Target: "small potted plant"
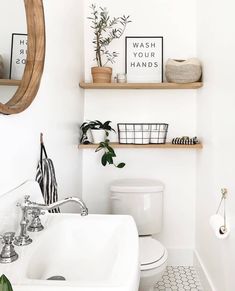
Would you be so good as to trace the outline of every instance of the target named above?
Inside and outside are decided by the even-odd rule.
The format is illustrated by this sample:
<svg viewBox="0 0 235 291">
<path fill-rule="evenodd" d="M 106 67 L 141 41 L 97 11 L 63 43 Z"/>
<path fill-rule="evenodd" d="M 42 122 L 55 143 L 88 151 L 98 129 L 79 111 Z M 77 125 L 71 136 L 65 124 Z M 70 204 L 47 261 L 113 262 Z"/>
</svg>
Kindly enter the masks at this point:
<svg viewBox="0 0 235 291">
<path fill-rule="evenodd" d="M 91 121 L 85 122 L 81 125 L 82 135 L 80 142 L 85 144 L 90 143 L 88 136 L 88 131 L 90 130 L 92 136 L 93 142 L 93 143 L 98 144 L 104 141 L 107 136 L 108 138 L 110 130 L 115 132 L 115 131 L 110 125 L 111 121 L 107 121 L 103 123 L 102 122 L 98 120 L 93 120 L 95 121 Z"/>
<path fill-rule="evenodd" d="M 101 158 L 101 162 L 103 166 L 109 165 L 113 165 L 118 168 L 122 168 L 126 165 L 123 163 L 115 164 L 113 160 L 116 156 L 116 154 L 114 150 L 110 144 L 110 140 L 107 137 L 110 135 L 108 134 L 112 131 L 116 132 L 115 131 L 110 125 L 111 121 L 107 121 L 103 123 L 99 120 L 96 120 L 92 121 L 84 122 L 81 126 L 82 135 L 80 141 L 80 142 L 84 144 L 88 144 L 90 143 L 88 135 L 88 131 L 90 130 L 93 138 L 93 142 L 98 144 L 98 145 L 95 151 L 97 152 L 103 150 L 104 152 Z"/>
<path fill-rule="evenodd" d="M 0 278 L 0 290 L 3 291 L 13 291 L 12 286 L 10 282 L 7 277 L 3 274 Z"/>
<path fill-rule="evenodd" d="M 94 3 L 91 7 L 91 12 L 92 16 L 87 18 L 92 22 L 91 28 L 92 28 L 94 32 L 94 37 L 93 41 L 95 54 L 95 59 L 97 63 L 97 67 L 92 67 L 91 71 L 94 83 L 110 83 L 112 75 L 112 68 L 105 66 L 109 63 L 113 64 L 115 62 L 115 58 L 119 55 L 116 51 L 110 52 L 107 48 L 114 39 L 119 39 L 123 34 L 126 28 L 127 24 L 131 22 L 129 16 L 116 17 L 110 18 L 109 14 L 106 8 L 101 7 L 98 9 Z"/>
</svg>

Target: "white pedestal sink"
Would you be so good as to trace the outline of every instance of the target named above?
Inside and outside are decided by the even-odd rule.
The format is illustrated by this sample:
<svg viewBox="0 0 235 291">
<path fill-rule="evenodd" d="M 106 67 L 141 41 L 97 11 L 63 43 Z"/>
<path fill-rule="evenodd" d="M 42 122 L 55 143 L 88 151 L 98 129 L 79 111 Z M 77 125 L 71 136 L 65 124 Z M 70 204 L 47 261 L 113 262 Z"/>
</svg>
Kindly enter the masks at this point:
<svg viewBox="0 0 235 291">
<path fill-rule="evenodd" d="M 10 264 L 0 264 L 0 275 L 4 274 L 12 281 L 14 291 L 48 291 L 61 290 L 67 291 L 71 290 L 82 291 L 137 291 L 139 283 L 139 257 L 138 234 L 134 220 L 130 216 L 108 215 L 89 215 L 83 218 L 78 214 L 46 214 L 43 218 L 44 230 L 38 233 L 30 233 L 33 243 L 25 247 L 14 247 L 19 255 L 18 260 Z M 60 276 L 65 278 L 65 281 L 47 279 L 54 276 Z M 4 201 L 1 196 L 0 200 L 1 204 Z"/>
</svg>

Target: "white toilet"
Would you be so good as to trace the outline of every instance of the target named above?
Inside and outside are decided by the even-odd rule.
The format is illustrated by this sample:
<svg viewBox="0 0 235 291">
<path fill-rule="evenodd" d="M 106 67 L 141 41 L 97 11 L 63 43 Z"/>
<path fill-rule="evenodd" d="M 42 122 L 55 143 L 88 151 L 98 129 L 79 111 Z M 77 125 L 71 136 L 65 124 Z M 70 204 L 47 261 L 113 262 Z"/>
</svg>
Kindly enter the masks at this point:
<svg viewBox="0 0 235 291">
<path fill-rule="evenodd" d="M 160 232 L 162 224 L 162 217 L 163 195 L 164 187 L 163 183 L 155 180 L 141 179 L 123 179 L 113 182 L 110 188 L 111 210 L 112 214 L 127 214 L 133 216 L 137 226 L 139 234 L 140 251 L 141 275 L 139 291 L 152 291 L 157 281 L 161 279 L 167 265 L 168 254 L 166 248 L 158 241 L 151 236 Z"/>
</svg>

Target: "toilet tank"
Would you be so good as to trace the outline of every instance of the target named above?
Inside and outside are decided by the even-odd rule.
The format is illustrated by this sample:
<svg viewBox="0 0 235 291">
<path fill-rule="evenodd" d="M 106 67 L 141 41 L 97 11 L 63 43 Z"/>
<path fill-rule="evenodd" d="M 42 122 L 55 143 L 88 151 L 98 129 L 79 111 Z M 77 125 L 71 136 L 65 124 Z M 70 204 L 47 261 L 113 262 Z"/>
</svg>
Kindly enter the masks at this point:
<svg viewBox="0 0 235 291">
<path fill-rule="evenodd" d="M 138 229 L 139 235 L 151 235 L 161 232 L 162 222 L 163 198 L 164 184 L 158 180 L 140 179 L 121 179 L 123 180 L 118 180 L 112 183 L 110 187 L 111 211 L 112 214 L 124 214 L 131 215 L 134 219 L 136 223 Z"/>
</svg>

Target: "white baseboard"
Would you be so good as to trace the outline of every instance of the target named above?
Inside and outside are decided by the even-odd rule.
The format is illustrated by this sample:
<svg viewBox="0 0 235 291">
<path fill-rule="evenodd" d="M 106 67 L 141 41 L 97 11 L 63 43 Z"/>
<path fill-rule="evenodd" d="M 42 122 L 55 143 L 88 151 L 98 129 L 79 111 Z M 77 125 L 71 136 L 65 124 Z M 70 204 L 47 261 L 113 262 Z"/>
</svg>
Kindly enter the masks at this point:
<svg viewBox="0 0 235 291">
<path fill-rule="evenodd" d="M 194 250 L 192 249 L 181 249 L 171 248 L 167 248 L 168 252 L 168 265 L 173 266 L 193 266 L 194 258 Z"/>
<path fill-rule="evenodd" d="M 200 280 L 204 291 L 216 291 L 215 287 L 214 287 L 212 282 L 204 265 L 201 258 L 200 257 L 197 251 L 195 249 L 194 254 L 194 260 L 193 264 L 198 273 L 199 277 Z"/>
</svg>

